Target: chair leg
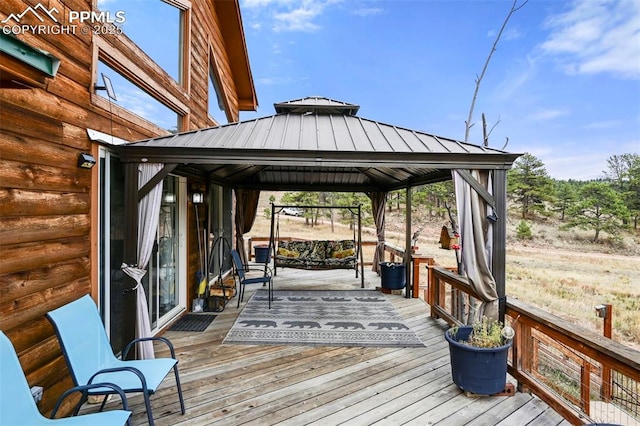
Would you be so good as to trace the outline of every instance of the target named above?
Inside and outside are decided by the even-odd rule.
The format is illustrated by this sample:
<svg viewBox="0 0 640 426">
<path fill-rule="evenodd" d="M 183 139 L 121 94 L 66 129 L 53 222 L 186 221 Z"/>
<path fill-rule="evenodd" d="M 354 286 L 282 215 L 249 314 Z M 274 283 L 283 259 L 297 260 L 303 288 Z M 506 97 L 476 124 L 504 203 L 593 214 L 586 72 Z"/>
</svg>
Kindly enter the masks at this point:
<svg viewBox="0 0 640 426">
<path fill-rule="evenodd" d="M 238 298 L 237 307 L 238 309 L 243 298 L 244 292 L 244 285 L 241 283 L 239 283 Z"/>
<path fill-rule="evenodd" d="M 179 397 L 181 408 L 181 412 L 184 416 L 185 412 L 185 408 L 182 391 L 178 372 L 177 365 L 177 364 L 172 368 L 174 368 L 174 372 L 176 381 L 177 389 Z"/>
<path fill-rule="evenodd" d="M 146 409 L 148 417 L 149 424 L 150 426 L 154 426 L 154 422 L 153 415 L 151 407 L 149 394 L 147 391 L 143 391 Z"/>
</svg>

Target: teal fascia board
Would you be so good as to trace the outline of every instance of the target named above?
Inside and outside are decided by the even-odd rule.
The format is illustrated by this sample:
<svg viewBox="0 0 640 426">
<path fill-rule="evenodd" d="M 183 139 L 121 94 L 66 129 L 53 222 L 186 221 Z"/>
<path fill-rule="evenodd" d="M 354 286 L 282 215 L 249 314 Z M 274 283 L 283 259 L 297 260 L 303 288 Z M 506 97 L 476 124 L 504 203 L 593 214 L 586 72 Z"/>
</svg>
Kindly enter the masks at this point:
<svg viewBox="0 0 640 426">
<path fill-rule="evenodd" d="M 25 63 L 51 77 L 55 77 L 60 64 L 60 60 L 48 52 L 35 48 L 12 36 L 0 32 L 0 51 L 17 59 Z"/>
</svg>

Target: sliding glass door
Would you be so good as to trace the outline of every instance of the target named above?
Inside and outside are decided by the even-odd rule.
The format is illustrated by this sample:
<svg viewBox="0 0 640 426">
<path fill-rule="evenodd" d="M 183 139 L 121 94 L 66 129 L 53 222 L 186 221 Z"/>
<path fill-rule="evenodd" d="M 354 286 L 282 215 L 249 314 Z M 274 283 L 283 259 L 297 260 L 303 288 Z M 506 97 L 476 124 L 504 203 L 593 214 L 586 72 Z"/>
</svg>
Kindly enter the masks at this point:
<svg viewBox="0 0 640 426">
<path fill-rule="evenodd" d="M 108 150 L 101 147 L 99 165 L 99 231 L 98 258 L 99 266 L 98 277 L 99 306 L 103 321 L 115 353 L 121 352 L 127 342 L 123 341 L 124 330 L 123 291 L 131 286 L 121 269 L 123 259 L 125 239 L 124 230 L 124 168 L 118 157 Z M 147 296 L 152 332 L 156 332 L 170 320 L 186 308 L 186 197 L 186 177 L 168 176 L 163 183 L 163 195 L 156 241 L 148 269 L 143 281 Z"/>
<path fill-rule="evenodd" d="M 156 330 L 160 328 L 176 315 L 186 308 L 186 220 L 186 179 L 170 175 L 163 181 L 163 192 L 156 242 L 148 270 L 143 283 L 147 292 L 152 330 Z"/>
</svg>

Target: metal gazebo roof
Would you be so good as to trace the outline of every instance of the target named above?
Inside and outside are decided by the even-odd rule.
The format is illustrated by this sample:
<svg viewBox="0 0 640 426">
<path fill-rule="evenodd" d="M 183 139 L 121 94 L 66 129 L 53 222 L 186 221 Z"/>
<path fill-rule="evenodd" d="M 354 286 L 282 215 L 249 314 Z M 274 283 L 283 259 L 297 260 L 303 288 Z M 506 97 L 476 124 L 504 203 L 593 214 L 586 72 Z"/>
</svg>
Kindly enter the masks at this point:
<svg viewBox="0 0 640 426">
<path fill-rule="evenodd" d="M 122 162 L 153 162 L 179 164 L 182 170 L 207 177 L 213 182 L 230 187 L 269 190 L 340 191 L 387 191 L 451 179 L 450 169 L 508 169 L 519 155 L 374 121 L 356 116 L 359 106 L 322 97 L 310 97 L 275 104 L 276 115 L 136 142 L 118 147 Z"/>
</svg>

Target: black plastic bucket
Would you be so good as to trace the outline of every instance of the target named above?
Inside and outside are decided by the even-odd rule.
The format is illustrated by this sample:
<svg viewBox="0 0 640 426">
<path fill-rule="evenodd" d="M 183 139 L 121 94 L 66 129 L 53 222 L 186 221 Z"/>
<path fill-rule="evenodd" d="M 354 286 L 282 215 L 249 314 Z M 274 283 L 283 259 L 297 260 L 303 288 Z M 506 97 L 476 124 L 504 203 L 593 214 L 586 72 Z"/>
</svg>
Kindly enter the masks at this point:
<svg viewBox="0 0 640 426">
<path fill-rule="evenodd" d="M 406 266 L 402 263 L 382 262 L 380 263 L 381 279 L 381 288 L 395 290 L 402 289 L 405 287 L 406 279 Z"/>
<path fill-rule="evenodd" d="M 255 247 L 254 245 L 255 255 L 255 262 L 258 263 L 266 263 L 270 262 L 271 258 L 270 254 L 269 247 L 268 245 L 256 245 Z"/>
</svg>

